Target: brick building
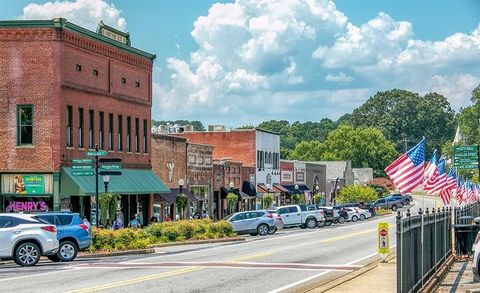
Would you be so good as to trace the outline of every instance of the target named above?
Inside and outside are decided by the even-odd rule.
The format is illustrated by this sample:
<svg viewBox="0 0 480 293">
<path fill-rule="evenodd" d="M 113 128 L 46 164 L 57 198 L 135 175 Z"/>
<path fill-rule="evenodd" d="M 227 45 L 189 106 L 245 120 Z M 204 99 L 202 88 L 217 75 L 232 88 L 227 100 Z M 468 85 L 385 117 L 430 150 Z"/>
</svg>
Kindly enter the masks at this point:
<svg viewBox="0 0 480 293">
<path fill-rule="evenodd" d="M 187 143 L 187 182 L 189 190 L 198 200 L 197 206 L 193 206 L 194 213 L 201 213 L 205 211 L 209 215 L 213 215 L 213 194 L 212 190 L 213 172 L 213 153 L 214 147 L 210 145 L 191 143 Z"/>
<path fill-rule="evenodd" d="M 84 151 L 93 150 L 97 144 L 99 149 L 108 151 L 108 157 L 121 157 L 124 168 L 122 176 L 110 178 L 110 191 L 121 195 L 121 209 L 125 218 L 137 212 L 145 219 L 151 215 L 151 204 L 154 193 L 169 191 L 151 171 L 150 138 L 152 95 L 152 65 L 156 56 L 130 46 L 130 35 L 100 23 L 96 33 L 59 18 L 51 20 L 33 21 L 0 21 L 0 159 L 1 187 L 0 211 L 10 210 L 14 202 L 29 203 L 21 205 L 23 210 L 37 210 L 41 203 L 47 209 L 75 211 L 90 218 L 91 197 L 94 193 L 94 176 L 75 176 L 71 167 L 72 159 L 85 158 Z M 139 180 L 138 184 L 128 184 Z"/>
</svg>

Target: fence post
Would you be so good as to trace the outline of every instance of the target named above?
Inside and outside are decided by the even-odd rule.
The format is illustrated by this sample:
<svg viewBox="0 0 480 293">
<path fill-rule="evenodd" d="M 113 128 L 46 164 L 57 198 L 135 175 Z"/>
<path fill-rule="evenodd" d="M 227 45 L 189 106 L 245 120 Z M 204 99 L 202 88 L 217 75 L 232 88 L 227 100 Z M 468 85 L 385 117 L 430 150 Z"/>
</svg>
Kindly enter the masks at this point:
<svg viewBox="0 0 480 293">
<path fill-rule="evenodd" d="M 397 259 L 397 292 L 402 292 L 403 286 L 403 254 L 402 256 L 403 250 L 403 237 L 402 224 L 401 215 L 400 211 L 397 211 L 396 221 L 397 233 L 397 252 L 400 257 L 398 261 L 398 256 Z"/>
<path fill-rule="evenodd" d="M 434 267 L 435 273 L 437 270 L 437 240 L 436 217 L 436 211 L 435 207 L 432 208 L 432 212 L 434 215 Z"/>
<path fill-rule="evenodd" d="M 424 282 L 424 278 L 423 280 L 424 274 L 424 259 L 423 261 L 424 255 L 424 233 L 424 224 L 423 211 L 421 207 L 418 212 L 421 218 L 421 258 L 421 284 L 423 288 Z"/>
</svg>

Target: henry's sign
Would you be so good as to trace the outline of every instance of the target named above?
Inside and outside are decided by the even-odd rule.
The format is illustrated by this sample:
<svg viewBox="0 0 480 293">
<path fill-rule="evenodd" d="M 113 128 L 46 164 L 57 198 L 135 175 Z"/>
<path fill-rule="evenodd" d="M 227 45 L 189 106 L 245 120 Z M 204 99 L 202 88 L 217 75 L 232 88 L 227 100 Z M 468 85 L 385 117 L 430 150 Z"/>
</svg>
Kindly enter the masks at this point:
<svg viewBox="0 0 480 293">
<path fill-rule="evenodd" d="M 48 206 L 47 205 L 44 201 L 40 200 L 38 201 L 11 201 L 7 207 L 6 208 L 6 212 L 38 212 L 36 211 L 44 212 L 49 210 Z"/>
</svg>

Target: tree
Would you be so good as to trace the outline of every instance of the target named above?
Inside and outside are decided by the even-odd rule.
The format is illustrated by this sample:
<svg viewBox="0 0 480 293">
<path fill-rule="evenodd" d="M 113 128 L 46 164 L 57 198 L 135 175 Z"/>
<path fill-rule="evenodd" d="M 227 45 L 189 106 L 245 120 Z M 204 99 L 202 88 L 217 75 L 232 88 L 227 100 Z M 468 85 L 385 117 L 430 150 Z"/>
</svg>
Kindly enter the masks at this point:
<svg viewBox="0 0 480 293">
<path fill-rule="evenodd" d="M 379 197 L 382 197 L 390 193 L 390 191 L 391 191 L 395 190 L 395 186 L 391 180 L 387 178 L 379 177 L 380 178 L 375 178 L 366 183 L 368 184 L 367 185 L 375 189 Z"/>
<path fill-rule="evenodd" d="M 316 141 L 303 141 L 299 143 L 298 143 L 295 148 L 290 154 L 290 158 L 295 160 L 308 161 L 317 161 L 322 159 L 322 155 L 324 151 L 322 142 Z"/>
<path fill-rule="evenodd" d="M 353 168 L 372 168 L 374 172 L 375 177 L 383 176 L 385 167 L 389 165 L 397 156 L 395 149 L 394 144 L 390 141 L 377 129 L 372 127 L 364 128 L 363 127 L 355 128 L 347 124 L 343 124 L 329 134 L 327 140 L 322 146 L 323 152 L 321 156 L 322 160 L 351 160 Z"/>
<path fill-rule="evenodd" d="M 444 143 L 452 138 L 454 134 L 456 123 L 455 114 L 448 100 L 442 95 L 435 93 L 429 93 L 423 96 L 409 91 L 403 90 L 396 89 L 388 91 L 382 92 L 377 92 L 374 96 L 369 98 L 365 103 L 353 111 L 350 121 L 354 126 L 375 127 L 379 129 L 387 138 L 395 143 L 397 151 L 404 151 L 406 138 L 408 147 L 413 146 L 425 136 L 429 142 L 430 150 L 434 148 L 439 149 Z"/>
<path fill-rule="evenodd" d="M 187 203 L 188 200 L 186 195 L 182 193 L 176 196 L 176 203 L 177 211 L 181 220 L 182 218 L 183 220 L 184 216 L 185 210 Z"/>
<path fill-rule="evenodd" d="M 101 220 L 100 223 L 105 226 L 110 225 L 111 222 L 115 220 L 116 216 L 117 209 L 118 197 L 117 195 L 109 192 L 110 193 L 103 193 L 99 195 L 99 204 L 100 216 Z"/>
<path fill-rule="evenodd" d="M 340 192 L 336 199 L 340 203 L 365 203 L 372 202 L 378 199 L 377 193 L 373 188 L 368 186 L 354 185 L 349 185 L 340 189 Z"/>
<path fill-rule="evenodd" d="M 458 117 L 461 133 L 462 131 L 463 138 L 461 143 L 466 145 L 473 144 L 478 144 L 480 141 L 480 84 L 472 92 L 471 100 L 473 105 L 460 109 L 459 117 Z"/>
<path fill-rule="evenodd" d="M 263 208 L 270 208 L 274 200 L 274 198 L 272 194 L 268 193 L 263 196 L 263 201 L 264 205 Z"/>
<path fill-rule="evenodd" d="M 235 207 L 237 203 L 238 199 L 238 196 L 235 194 L 231 192 L 229 193 L 228 193 L 226 197 L 228 209 L 228 212 L 231 213 L 235 212 Z"/>
<path fill-rule="evenodd" d="M 320 205 L 321 204 L 322 196 L 319 194 L 315 194 L 312 199 L 313 199 L 313 201 L 316 205 Z"/>
</svg>

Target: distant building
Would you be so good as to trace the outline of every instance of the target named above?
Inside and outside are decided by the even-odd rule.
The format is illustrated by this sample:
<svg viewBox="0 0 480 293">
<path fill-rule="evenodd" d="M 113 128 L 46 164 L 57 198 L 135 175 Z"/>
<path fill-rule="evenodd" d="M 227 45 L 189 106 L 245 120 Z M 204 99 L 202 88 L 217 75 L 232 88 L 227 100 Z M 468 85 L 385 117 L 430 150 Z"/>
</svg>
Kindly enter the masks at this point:
<svg viewBox="0 0 480 293">
<path fill-rule="evenodd" d="M 313 163 L 317 163 L 326 166 L 326 193 L 327 199 L 332 199 L 330 198 L 335 187 L 340 188 L 346 185 L 350 185 L 354 184 L 354 175 L 351 164 L 351 161 L 317 161 Z"/>
<path fill-rule="evenodd" d="M 371 180 L 373 179 L 373 169 L 371 168 L 353 168 L 352 170 L 354 174 L 354 184 L 362 185 L 366 184 Z"/>
</svg>

